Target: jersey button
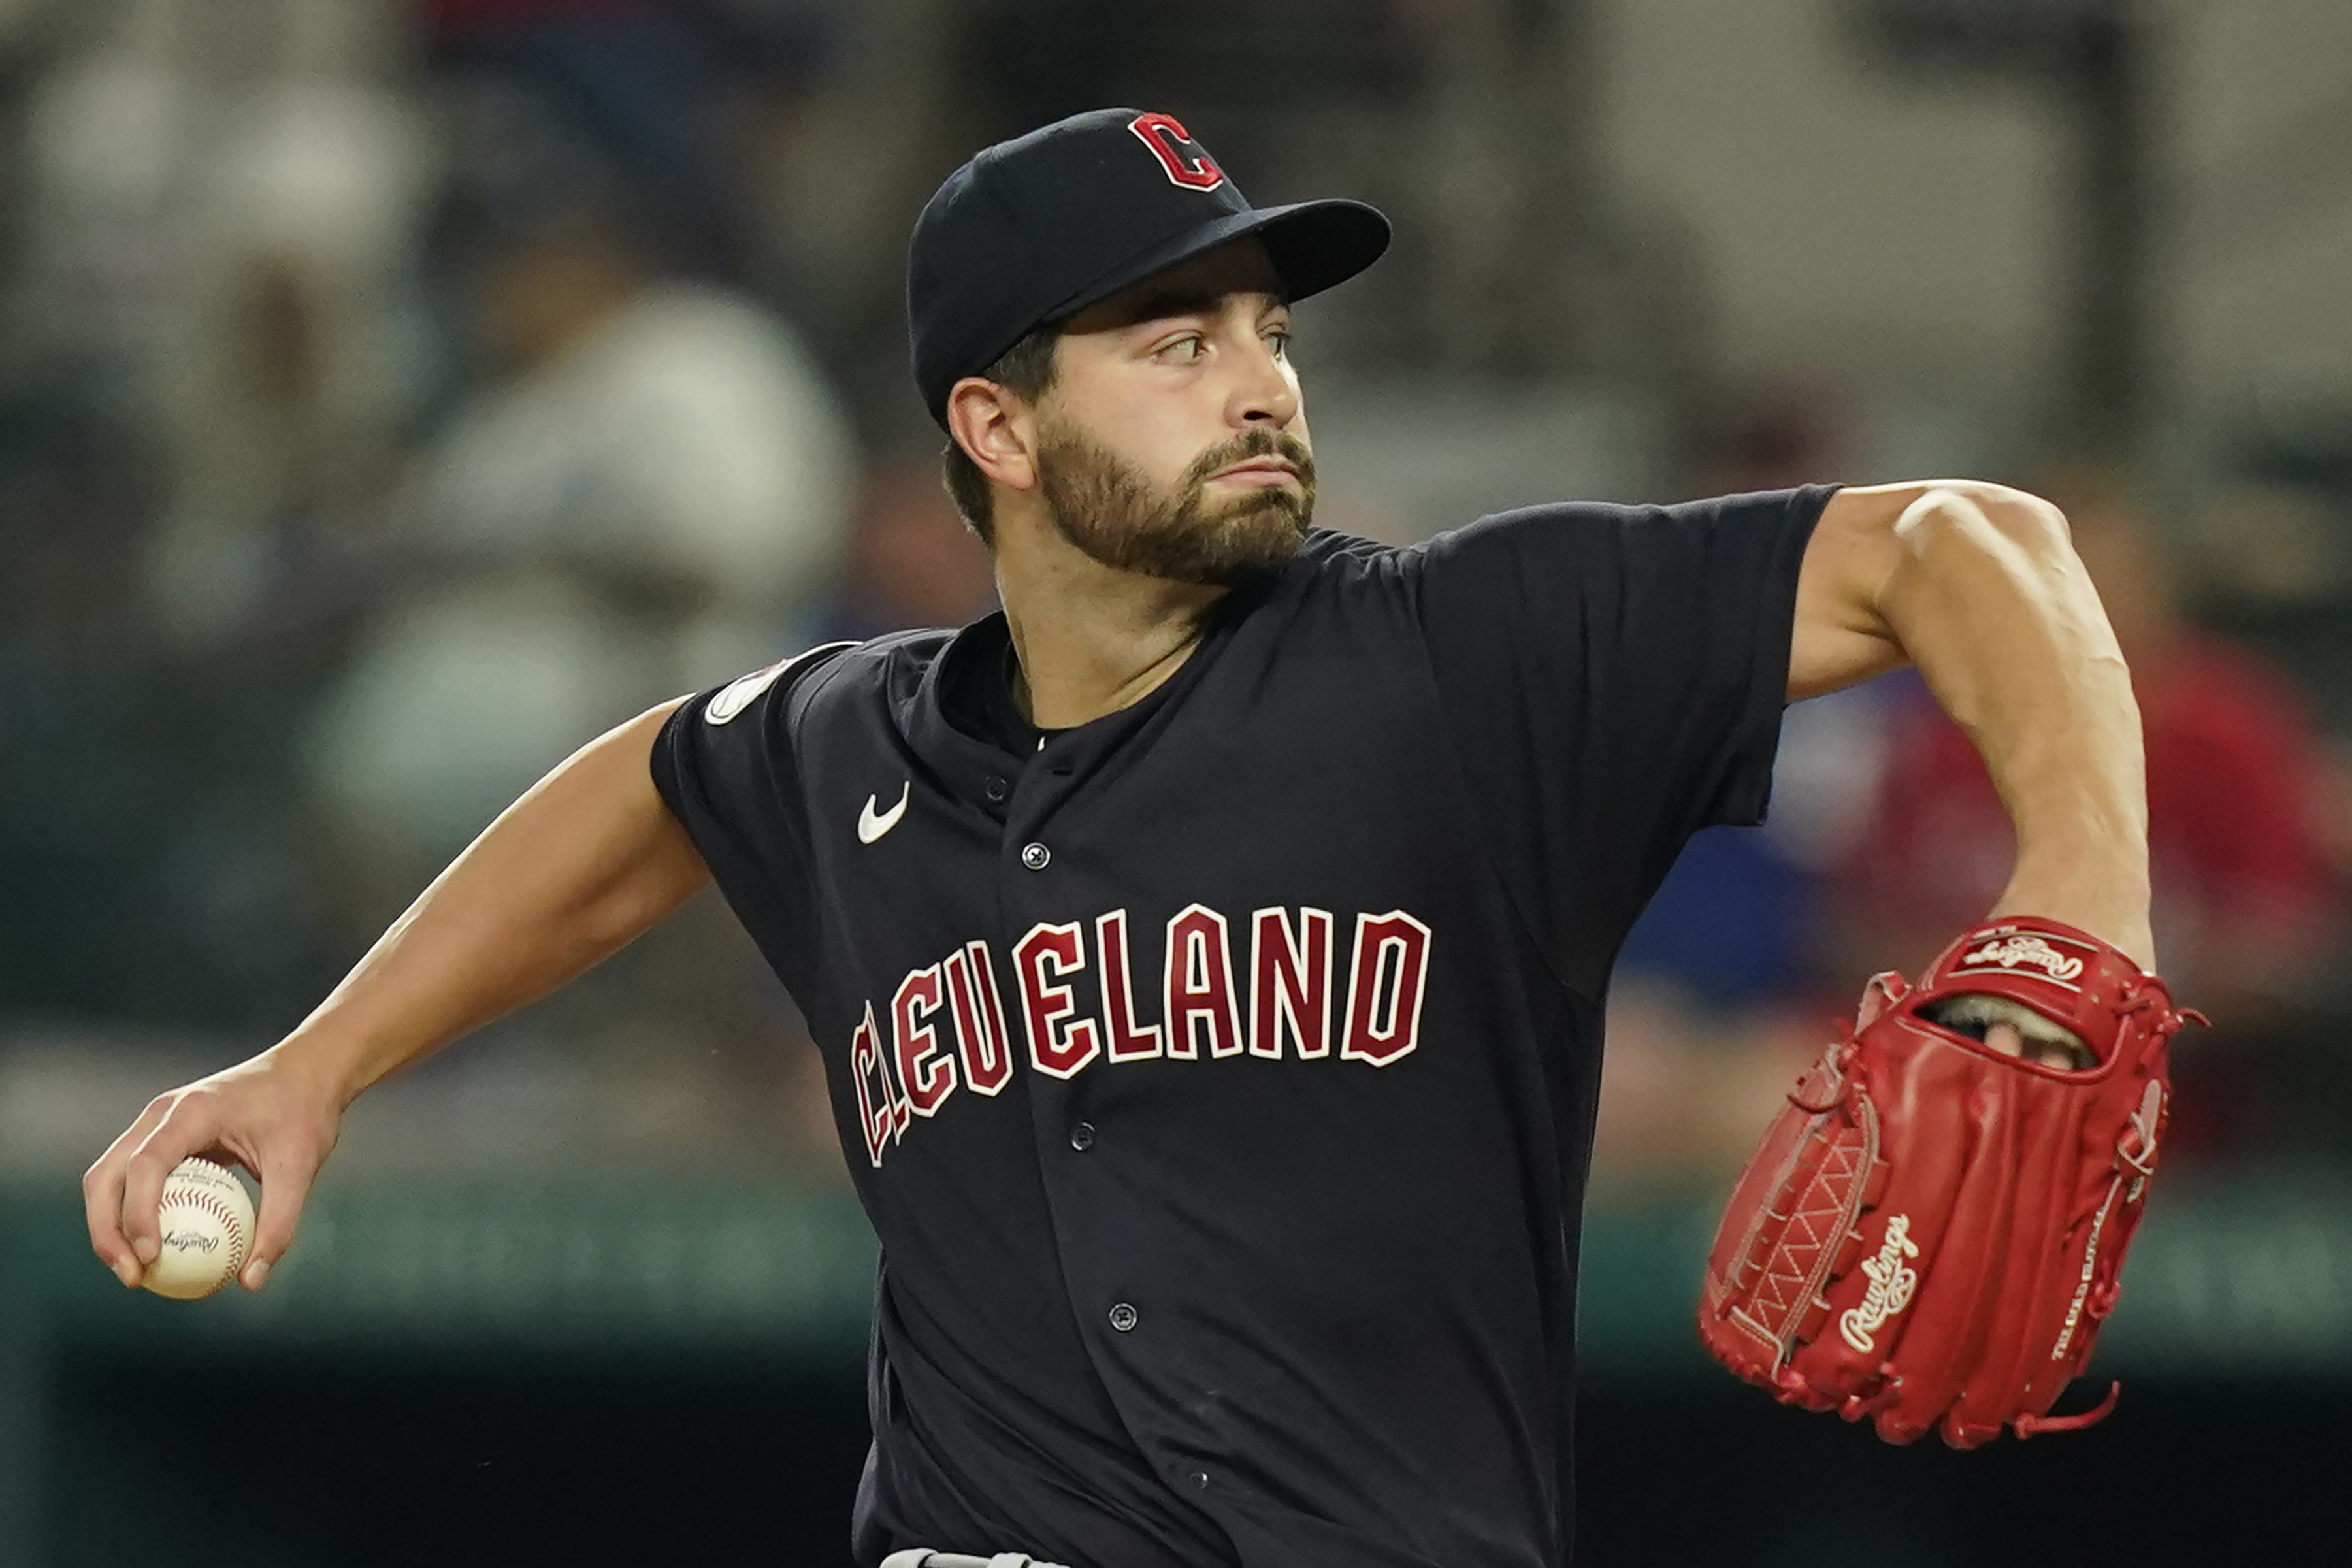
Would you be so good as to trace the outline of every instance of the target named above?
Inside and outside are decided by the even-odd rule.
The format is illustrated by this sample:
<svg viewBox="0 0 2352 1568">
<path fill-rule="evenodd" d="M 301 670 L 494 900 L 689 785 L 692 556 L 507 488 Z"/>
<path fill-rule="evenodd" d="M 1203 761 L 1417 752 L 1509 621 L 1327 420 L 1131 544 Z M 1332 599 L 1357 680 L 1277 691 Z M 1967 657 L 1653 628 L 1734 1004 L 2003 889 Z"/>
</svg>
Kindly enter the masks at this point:
<svg viewBox="0 0 2352 1568">
<path fill-rule="evenodd" d="M 1096 1130 L 1090 1122 L 1080 1121 L 1072 1128 L 1069 1137 L 1070 1147 L 1081 1152 L 1090 1150 L 1095 1142 Z"/>
<path fill-rule="evenodd" d="M 1117 1331 L 1123 1333 L 1130 1331 L 1137 1326 L 1139 1320 L 1138 1310 L 1130 1304 L 1119 1301 L 1111 1308 L 1108 1315 L 1110 1326 Z"/>
<path fill-rule="evenodd" d="M 1049 864 L 1051 858 L 1050 850 L 1041 843 L 1033 842 L 1025 846 L 1021 852 L 1021 861 L 1025 868 L 1034 871 L 1043 869 Z"/>
<path fill-rule="evenodd" d="M 1006 800 L 1010 792 L 1008 783 L 1001 777 L 992 777 L 986 781 L 983 790 L 984 798 L 991 804 L 1001 804 Z"/>
</svg>

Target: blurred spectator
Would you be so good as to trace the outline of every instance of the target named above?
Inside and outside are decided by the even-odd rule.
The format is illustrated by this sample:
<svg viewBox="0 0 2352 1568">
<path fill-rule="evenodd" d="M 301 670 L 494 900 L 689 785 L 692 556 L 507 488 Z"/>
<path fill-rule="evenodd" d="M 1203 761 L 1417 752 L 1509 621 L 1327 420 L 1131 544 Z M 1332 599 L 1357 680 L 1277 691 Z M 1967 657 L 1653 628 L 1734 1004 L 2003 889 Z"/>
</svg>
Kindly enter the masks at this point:
<svg viewBox="0 0 2352 1568">
<path fill-rule="evenodd" d="M 1769 375 L 1722 396 L 1698 423 L 1698 445 L 1693 466 L 1691 494 L 1706 496 L 1826 482 L 1843 478 L 1859 445 L 1848 394 L 1833 376 L 1817 368 L 1798 367 Z"/>
<path fill-rule="evenodd" d="M 18 615 L 0 610 L 0 674 L 16 754 L 39 763 L 9 771 L 5 883 L 26 896 L 9 942 L 8 997 L 21 1006 L 85 1011 L 117 1019 L 246 1024 L 316 990 L 286 717 L 304 706 L 335 656 L 311 565 L 320 510 L 358 511 L 375 485 L 414 389 L 396 327 L 404 248 L 429 157 L 388 76 L 397 58 L 390 0 L 111 0 L 86 7 L 53 6 L 37 36 L 49 68 L 22 77 L 21 212 L 11 226 L 9 383 L 0 425 L 0 549 Z"/>
<path fill-rule="evenodd" d="M 2248 1050 L 2287 1025 L 2341 937 L 2342 894 L 2321 837 L 2332 777 L 2298 693 L 2258 655 L 2199 628 L 2181 613 L 2177 583 L 2152 519 L 2127 482 L 2116 473 L 2082 467 L 2042 475 L 2030 486 L 2063 508 L 2132 670 L 2146 737 L 2155 921 L 2159 962 L 2177 995 L 2216 1019 L 2210 1037 L 2192 1030 L 2175 1051 L 2182 1085 L 2173 1121 L 2176 1152 L 2246 1149 L 2256 1131 L 2259 1074 Z M 1890 738 L 1878 800 L 1842 870 L 1837 888 L 1843 943 L 1888 964 L 1916 966 L 1997 900 L 2011 869 L 2014 837 L 1985 769 L 1971 744 L 1914 683 Z"/>
<path fill-rule="evenodd" d="M 383 616 L 324 718 L 313 760 L 318 788 L 357 837 L 373 837 L 394 881 L 412 888 L 543 770 L 604 728 L 666 696 L 699 688 L 775 657 L 789 623 L 828 582 L 839 551 L 853 471 L 852 436 L 837 400 L 791 327 L 750 298 L 663 274 L 653 239 L 599 162 L 580 157 L 557 131 L 530 142 L 532 121 L 508 104 L 453 224 L 472 351 L 495 379 L 464 403 L 423 458 L 397 511 L 397 544 L 427 559 L 425 580 Z"/>
<path fill-rule="evenodd" d="M 938 455 L 927 447 L 908 450 L 868 471 L 851 530 L 843 570 L 835 591 L 818 605 L 794 642 L 803 647 L 832 640 L 866 638 L 907 627 L 960 626 L 993 610 L 996 603 L 990 555 L 953 507 L 942 483 Z"/>
<path fill-rule="evenodd" d="M 399 99 L 357 82 L 317 73 L 257 89 L 221 126 L 215 153 L 194 192 L 187 251 L 164 346 L 162 403 L 175 463 L 174 500 L 151 551 L 150 574 L 159 605 L 182 635 L 216 635 L 263 611 L 292 529 L 335 533 L 373 500 L 389 477 L 396 437 L 423 397 L 413 246 L 431 158 L 421 129 Z"/>
<path fill-rule="evenodd" d="M 150 363 L 177 250 L 182 189 L 202 165 L 193 153 L 205 117 L 205 94 L 176 51 L 178 17 L 163 0 L 117 8 L 25 87 L 22 108 L 23 253 L 13 285 L 10 358 L 96 375 L 122 399 Z"/>
<path fill-rule="evenodd" d="M 434 65 L 460 79 L 500 80 L 541 98 L 583 136 L 660 223 L 675 256 L 699 272 L 740 279 L 757 271 L 747 228 L 743 184 L 729 145 L 739 94 L 755 84 L 798 79 L 817 69 L 831 47 L 832 0 L 420 0 Z"/>
</svg>

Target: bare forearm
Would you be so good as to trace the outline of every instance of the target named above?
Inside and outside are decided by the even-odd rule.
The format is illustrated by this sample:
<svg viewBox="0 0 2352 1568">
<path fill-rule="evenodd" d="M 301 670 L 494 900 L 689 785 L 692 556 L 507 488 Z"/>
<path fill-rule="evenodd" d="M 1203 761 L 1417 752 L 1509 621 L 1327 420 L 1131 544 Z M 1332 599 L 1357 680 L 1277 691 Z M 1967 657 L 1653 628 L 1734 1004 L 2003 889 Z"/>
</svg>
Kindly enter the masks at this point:
<svg viewBox="0 0 2352 1568">
<path fill-rule="evenodd" d="M 1901 553 L 1878 602 L 1888 629 L 1918 668 L 1940 704 L 1979 748 L 2016 830 L 2016 871 L 1995 912 L 2033 912 L 2076 925 L 2115 942 L 2151 969 L 2145 773 L 2139 716 L 2126 668 L 2095 589 L 2069 544 L 2063 518 L 2044 503 L 2014 493 L 1930 489 L 1906 508 L 1895 529 Z"/>
<path fill-rule="evenodd" d="M 270 1054 L 310 1078 L 341 1105 L 384 1077 L 554 989 L 595 964 L 668 914 L 709 879 L 701 859 L 652 784 L 648 765 L 651 742 L 673 702 L 619 727 L 576 753 L 503 813 L 403 914 L 313 1014 Z"/>
</svg>

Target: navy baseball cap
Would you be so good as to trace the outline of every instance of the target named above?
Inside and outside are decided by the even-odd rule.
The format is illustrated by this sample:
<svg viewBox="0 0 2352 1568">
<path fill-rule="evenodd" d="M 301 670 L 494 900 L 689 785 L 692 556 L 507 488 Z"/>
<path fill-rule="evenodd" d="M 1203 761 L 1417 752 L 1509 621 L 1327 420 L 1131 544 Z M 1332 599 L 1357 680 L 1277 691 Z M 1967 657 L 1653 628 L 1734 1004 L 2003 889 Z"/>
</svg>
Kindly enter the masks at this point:
<svg viewBox="0 0 2352 1568">
<path fill-rule="evenodd" d="M 1034 328 L 1069 316 L 1146 278 L 1237 237 L 1259 236 L 1290 300 L 1301 299 L 1345 280 L 1376 261 L 1390 242 L 1389 220 L 1368 204 L 1336 198 L 1255 209 L 1204 147 L 1171 115 L 1118 107 L 1077 114 L 982 151 L 945 181 L 924 207 L 909 241 L 908 305 L 915 380 L 927 408 L 944 427 L 948 395 L 958 380 L 983 371 Z"/>
</svg>

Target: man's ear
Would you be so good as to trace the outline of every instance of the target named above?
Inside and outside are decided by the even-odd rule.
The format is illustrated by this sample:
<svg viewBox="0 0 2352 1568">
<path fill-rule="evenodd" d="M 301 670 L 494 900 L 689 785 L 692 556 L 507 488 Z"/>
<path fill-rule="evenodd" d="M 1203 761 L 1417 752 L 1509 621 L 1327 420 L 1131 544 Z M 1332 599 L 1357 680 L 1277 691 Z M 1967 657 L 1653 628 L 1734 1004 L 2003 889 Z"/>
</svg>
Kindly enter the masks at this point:
<svg viewBox="0 0 2352 1568">
<path fill-rule="evenodd" d="M 998 384 L 976 376 L 961 379 L 950 392 L 946 411 L 950 432 L 986 479 L 1015 491 L 1034 489 L 1038 481 L 1034 455 L 1034 422 L 1027 418 L 1028 405 Z"/>
</svg>

